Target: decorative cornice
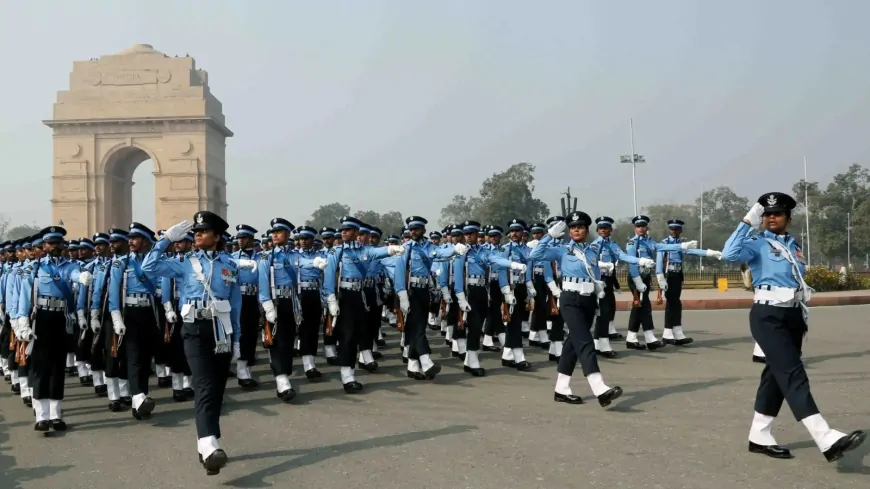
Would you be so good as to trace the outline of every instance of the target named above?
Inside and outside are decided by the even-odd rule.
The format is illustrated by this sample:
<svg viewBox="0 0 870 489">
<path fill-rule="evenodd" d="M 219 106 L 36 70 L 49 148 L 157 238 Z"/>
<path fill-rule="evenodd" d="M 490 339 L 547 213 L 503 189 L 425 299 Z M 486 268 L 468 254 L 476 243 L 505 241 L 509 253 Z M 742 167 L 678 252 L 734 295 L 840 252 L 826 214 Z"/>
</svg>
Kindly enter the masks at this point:
<svg viewBox="0 0 870 489">
<path fill-rule="evenodd" d="M 147 118 L 109 119 L 80 119 L 58 120 L 43 120 L 42 123 L 58 132 L 59 129 L 80 126 L 114 125 L 117 126 L 145 126 L 136 129 L 145 129 L 140 132 L 172 132 L 172 125 L 176 124 L 195 123 L 200 123 L 217 130 L 225 137 L 231 137 L 235 134 L 224 125 L 212 117 L 151 117 Z"/>
</svg>

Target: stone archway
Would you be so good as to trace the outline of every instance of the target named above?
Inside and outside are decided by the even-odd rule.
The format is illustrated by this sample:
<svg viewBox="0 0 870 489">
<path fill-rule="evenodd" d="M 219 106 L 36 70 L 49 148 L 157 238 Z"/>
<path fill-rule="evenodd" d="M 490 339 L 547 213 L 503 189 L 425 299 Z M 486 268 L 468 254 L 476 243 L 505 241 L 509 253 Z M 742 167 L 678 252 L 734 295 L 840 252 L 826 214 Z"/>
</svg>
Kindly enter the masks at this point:
<svg viewBox="0 0 870 489">
<path fill-rule="evenodd" d="M 196 211 L 207 209 L 226 217 L 225 147 L 227 138 L 234 134 L 226 127 L 221 103 L 210 92 L 207 73 L 196 68 L 194 59 L 189 57 L 169 57 L 143 44 L 117 54 L 74 63 L 69 90 L 58 92 L 52 119 L 42 122 L 53 129 L 54 162 L 53 171 L 52 223 L 62 221 L 70 236 L 89 236 L 113 226 L 127 226 L 132 218 L 132 174 L 140 164 L 150 159 L 154 168 L 156 223 L 144 223 L 155 230 L 168 227 L 182 219 L 190 219 Z"/>
</svg>

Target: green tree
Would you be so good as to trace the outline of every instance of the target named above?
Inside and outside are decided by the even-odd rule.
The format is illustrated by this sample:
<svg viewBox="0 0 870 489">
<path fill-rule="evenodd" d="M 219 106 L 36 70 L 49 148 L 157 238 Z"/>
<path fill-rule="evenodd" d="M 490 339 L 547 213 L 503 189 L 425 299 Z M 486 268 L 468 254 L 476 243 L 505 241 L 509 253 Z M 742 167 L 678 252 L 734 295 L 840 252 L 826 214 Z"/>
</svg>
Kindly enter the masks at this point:
<svg viewBox="0 0 870 489">
<path fill-rule="evenodd" d="M 321 228 L 326 226 L 335 228 L 339 225 L 340 219 L 344 216 L 350 215 L 351 210 L 349 206 L 336 202 L 324 205 L 316 209 L 312 214 L 311 218 L 306 220 L 305 224 L 319 230 Z"/>
<path fill-rule="evenodd" d="M 696 215 L 703 218 L 704 247 L 708 249 L 721 250 L 728 238 L 733 232 L 738 222 L 742 220 L 751 206 L 748 198 L 737 195 L 729 186 L 722 186 L 702 192 L 702 196 L 695 200 Z M 695 229 L 693 235 L 698 237 L 701 229 Z"/>
<path fill-rule="evenodd" d="M 382 214 L 372 210 L 362 210 L 356 212 L 353 216 L 367 224 L 380 228 L 385 235 L 396 234 L 400 234 L 405 222 L 400 212 L 396 211 L 392 211 Z"/>
<path fill-rule="evenodd" d="M 513 218 L 521 218 L 529 223 L 546 219 L 549 214 L 549 207 L 542 201 L 534 197 L 534 165 L 524 162 L 514 164 L 502 172 L 494 174 L 482 183 L 478 197 L 465 197 L 458 195 L 441 211 L 441 224 L 444 225 L 472 218 L 486 224 L 497 224 L 503 226 Z"/>
<path fill-rule="evenodd" d="M 10 228 L 6 233 L 6 239 L 13 240 L 35 235 L 43 229 L 34 225 L 21 225 Z"/>
</svg>

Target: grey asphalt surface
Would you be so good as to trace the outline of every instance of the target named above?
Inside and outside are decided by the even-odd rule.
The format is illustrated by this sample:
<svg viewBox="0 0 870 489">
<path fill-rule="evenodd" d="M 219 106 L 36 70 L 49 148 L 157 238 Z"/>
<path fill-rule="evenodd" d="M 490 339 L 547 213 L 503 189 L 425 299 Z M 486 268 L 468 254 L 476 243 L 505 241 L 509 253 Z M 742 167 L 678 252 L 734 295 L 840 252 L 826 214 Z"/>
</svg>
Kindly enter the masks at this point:
<svg viewBox="0 0 870 489">
<path fill-rule="evenodd" d="M 173 403 L 169 389 L 151 391 L 158 404 L 152 419 L 139 423 L 128 413 L 109 413 L 106 401 L 69 379 L 64 417 L 71 427 L 65 434 L 46 437 L 34 432 L 31 411 L 9 392 L 8 384 L 0 385 L 0 489 L 201 488 L 219 487 L 464 489 L 615 487 L 636 488 L 870 488 L 870 442 L 836 463 L 827 463 L 803 427 L 785 406 L 773 429 L 778 442 L 792 448 L 795 460 L 777 460 L 747 453 L 747 435 L 760 366 L 751 362 L 752 342 L 748 334 L 747 311 L 686 311 L 683 325 L 697 342 L 686 348 L 669 347 L 659 352 L 625 352 L 619 343 L 620 359 L 599 361 L 607 384 L 623 386 L 625 394 L 606 411 L 598 406 L 578 368 L 572 387 L 588 404 L 572 406 L 552 402 L 556 370 L 543 351 L 526 354 L 537 369 L 524 374 L 501 367 L 498 354 L 484 354 L 482 363 L 489 368 L 486 378 L 472 378 L 450 357 L 438 333 L 429 334 L 444 370 L 434 383 L 408 380 L 397 348 L 398 334 L 390 328 L 380 374 L 358 373 L 367 390 L 357 397 L 343 394 L 336 367 L 322 367 L 329 380 L 316 385 L 295 379 L 299 395 L 293 405 L 279 404 L 264 359 L 254 370 L 264 384 L 259 392 L 243 393 L 232 378 L 222 422 L 223 442 L 231 463 L 218 476 L 208 477 L 197 461 L 192 403 Z M 830 424 L 841 431 L 870 430 L 870 326 L 870 305 L 812 309 L 810 337 L 803 351 L 816 401 Z M 616 315 L 620 331 L 624 333 L 628 313 Z M 654 315 L 661 334 L 662 314 Z"/>
</svg>

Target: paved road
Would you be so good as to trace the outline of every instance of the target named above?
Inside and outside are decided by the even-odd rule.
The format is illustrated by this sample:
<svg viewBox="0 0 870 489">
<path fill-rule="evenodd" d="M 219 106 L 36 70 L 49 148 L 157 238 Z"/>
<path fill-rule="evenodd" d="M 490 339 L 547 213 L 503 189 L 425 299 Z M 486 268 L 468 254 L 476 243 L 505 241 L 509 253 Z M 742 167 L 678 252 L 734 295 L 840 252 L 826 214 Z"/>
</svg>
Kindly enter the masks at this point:
<svg viewBox="0 0 870 489">
<path fill-rule="evenodd" d="M 455 360 L 444 360 L 445 369 L 434 384 L 407 380 L 395 348 L 388 349 L 383 373 L 359 375 L 368 392 L 354 397 L 341 393 L 336 370 L 329 367 L 330 383 L 302 386 L 296 405 L 278 405 L 271 380 L 260 393 L 246 394 L 232 387 L 223 423 L 224 441 L 231 463 L 219 476 L 207 477 L 197 462 L 190 404 L 172 404 L 165 389 L 154 393 L 159 406 L 150 422 L 135 422 L 128 413 L 108 413 L 105 399 L 95 399 L 83 388 L 71 386 L 65 413 L 71 429 L 62 437 L 45 438 L 33 432 L 31 413 L 1 385 L 0 389 L 0 489 L 46 489 L 266 487 L 487 489 L 518 488 L 636 487 L 678 489 L 735 488 L 866 488 L 870 483 L 870 446 L 864 446 L 836 464 L 827 464 L 805 431 L 785 407 L 774 430 L 779 442 L 788 445 L 798 458 L 784 462 L 746 453 L 746 437 L 760 365 L 750 363 L 752 343 L 747 334 L 746 311 L 689 311 L 684 320 L 697 341 L 690 348 L 653 353 L 626 353 L 623 358 L 602 362 L 606 381 L 622 385 L 627 393 L 606 412 L 598 406 L 582 379 L 574 381 L 574 392 L 590 396 L 590 403 L 573 407 L 552 402 L 555 371 L 542 352 L 530 355 L 538 370 L 521 374 L 498 367 L 495 356 L 484 359 L 491 375 L 479 380 L 462 373 Z M 869 306 L 814 309 L 814 328 L 804 352 L 816 398 L 832 425 L 842 430 L 870 429 L 868 360 L 870 356 Z M 259 364 L 255 370 L 266 381 L 265 365 Z M 436 357 L 447 353 L 440 345 Z M 395 345 L 395 333 L 387 338 Z"/>
</svg>

